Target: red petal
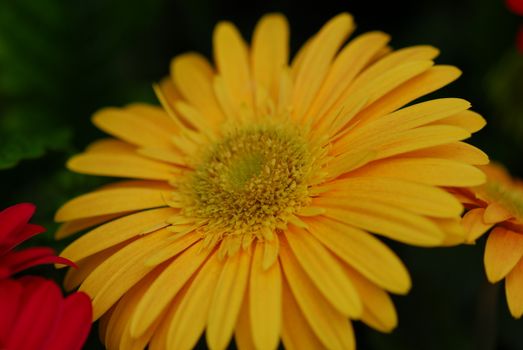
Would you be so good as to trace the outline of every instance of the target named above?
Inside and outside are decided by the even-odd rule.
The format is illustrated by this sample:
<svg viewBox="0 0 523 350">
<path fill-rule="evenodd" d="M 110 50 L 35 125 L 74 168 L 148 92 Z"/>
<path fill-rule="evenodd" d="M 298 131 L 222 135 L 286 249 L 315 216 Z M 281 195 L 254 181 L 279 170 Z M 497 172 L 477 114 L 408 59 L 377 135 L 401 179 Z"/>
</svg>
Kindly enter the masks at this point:
<svg viewBox="0 0 523 350">
<path fill-rule="evenodd" d="M 9 207 L 4 210 L 0 212 L 0 242 L 4 242 L 10 236 L 15 234 L 27 223 L 34 213 L 35 209 L 35 205 L 28 203 L 21 203 L 16 205 Z"/>
<path fill-rule="evenodd" d="M 11 328 L 17 315 L 17 311 L 23 292 L 22 284 L 14 280 L 8 279 L 0 280 L 0 348 L 2 348 L 2 344 L 6 344 L 7 338 L 11 332 Z"/>
<path fill-rule="evenodd" d="M 25 288 L 24 295 L 27 299 L 23 303 L 19 309 L 17 318 L 14 324 L 9 338 L 5 344 L 6 348 L 23 350 L 40 349 L 48 343 L 50 333 L 54 331 L 56 324 L 56 315 L 61 312 L 62 304 L 62 297 L 60 289 L 53 282 L 43 279 L 32 278 L 27 280 L 29 283 L 24 284 Z"/>
<path fill-rule="evenodd" d="M 91 301 L 88 295 L 81 292 L 77 292 L 66 298 L 63 307 L 61 315 L 56 329 L 50 341 L 45 349 L 50 350 L 80 350 L 88 335 L 91 327 L 92 317 L 92 310 Z"/>
<path fill-rule="evenodd" d="M 45 247 L 34 247 L 23 250 L 11 252 L 1 257 L 0 258 L 0 266 L 8 268 L 11 274 L 14 274 L 34 266 L 44 264 L 63 264 L 76 267 L 74 263 L 64 258 L 55 256 L 55 253 L 53 249 Z"/>
<path fill-rule="evenodd" d="M 521 15 L 523 16 L 523 0 L 506 0 L 506 4 L 509 9 L 516 14 Z"/>
<path fill-rule="evenodd" d="M 41 226 L 32 224 L 27 224 L 15 235 L 10 237 L 6 240 L 0 244 L 0 255 L 4 254 L 9 251 L 13 248 L 21 243 L 37 234 L 45 232 L 45 228 Z"/>
</svg>

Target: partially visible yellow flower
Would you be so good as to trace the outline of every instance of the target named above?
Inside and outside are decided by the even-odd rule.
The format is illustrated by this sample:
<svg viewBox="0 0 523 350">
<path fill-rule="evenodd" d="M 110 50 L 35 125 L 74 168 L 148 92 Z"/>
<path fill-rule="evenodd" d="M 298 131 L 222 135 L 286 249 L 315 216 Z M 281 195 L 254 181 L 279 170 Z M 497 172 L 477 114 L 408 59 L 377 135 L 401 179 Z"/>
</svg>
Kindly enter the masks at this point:
<svg viewBox="0 0 523 350">
<path fill-rule="evenodd" d="M 492 164 L 480 168 L 487 174 L 487 184 L 466 190 L 462 189 L 457 191 L 457 195 L 470 210 L 464 215 L 463 220 L 467 235 L 467 241 L 471 243 L 491 229 L 487 239 L 484 257 L 484 262 L 486 274 L 489 281 L 494 283 L 505 279 L 505 290 L 510 312 L 514 317 L 519 318 L 523 315 L 523 182 L 518 179 L 511 178 L 510 174 L 500 165 Z"/>
<path fill-rule="evenodd" d="M 214 33 L 214 67 L 203 57 L 192 52 L 173 59 L 170 75 L 155 88 L 163 107 L 139 104 L 102 110 L 93 117 L 94 124 L 115 138 L 98 141 L 68 163 L 69 168 L 81 173 L 139 179 L 119 182 L 69 201 L 57 212 L 56 221 L 65 222 L 56 235 L 60 238 L 97 225 L 66 248 L 61 255 L 78 263 L 80 269 L 68 271 L 65 284 L 70 289 L 78 286 L 92 297 L 95 319 L 101 318 L 101 335 L 108 348 L 191 349 L 204 331 L 210 349 L 225 349 L 234 333 L 239 349 L 276 349 L 281 338 L 287 349 L 354 349 L 355 341 L 350 320 L 360 320 L 381 331 L 390 332 L 397 324 L 396 312 L 387 292 L 405 294 L 412 284 L 402 261 L 372 233 L 412 245 L 435 246 L 460 242 L 464 237 L 460 222 L 462 204 L 441 187 L 465 187 L 483 184 L 485 175 L 473 165 L 489 162 L 484 153 L 462 141 L 485 125 L 482 117 L 469 110 L 469 103 L 453 97 L 404 106 L 456 79 L 461 74 L 457 68 L 432 63 L 439 51 L 427 45 L 391 51 L 386 33 L 368 32 L 343 45 L 355 27 L 351 16 L 343 13 L 331 20 L 301 49 L 289 65 L 288 24 L 282 15 L 267 15 L 257 24 L 250 48 L 230 22 L 218 23 Z"/>
</svg>

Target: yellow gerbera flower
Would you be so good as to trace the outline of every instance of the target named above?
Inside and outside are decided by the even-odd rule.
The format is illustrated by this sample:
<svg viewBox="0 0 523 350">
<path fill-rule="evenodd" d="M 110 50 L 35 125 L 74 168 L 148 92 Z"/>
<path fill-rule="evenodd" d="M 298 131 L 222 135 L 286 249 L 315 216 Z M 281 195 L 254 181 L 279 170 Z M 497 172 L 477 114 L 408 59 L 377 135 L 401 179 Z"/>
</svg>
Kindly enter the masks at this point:
<svg viewBox="0 0 523 350">
<path fill-rule="evenodd" d="M 505 279 L 505 286 L 506 296 L 511 314 L 516 318 L 520 318 L 523 314 L 523 184 L 521 180 L 511 178 L 508 172 L 500 164 L 491 164 L 482 168 L 487 175 L 487 183 L 482 186 L 466 189 L 457 190 L 456 195 L 470 210 L 464 215 L 463 222 L 467 235 L 467 240 L 471 243 L 491 229 L 487 239 L 484 256 L 484 264 L 487 277 L 490 282 L 495 283 Z"/>
<path fill-rule="evenodd" d="M 394 253 L 369 232 L 417 246 L 435 246 L 464 240 L 460 222 L 462 204 L 441 187 L 475 186 L 484 182 L 484 174 L 473 165 L 489 162 L 483 152 L 461 141 L 485 125 L 482 117 L 469 110 L 469 102 L 454 98 L 433 100 L 398 109 L 412 101 L 451 82 L 460 75 L 458 68 L 434 65 L 435 47 L 419 46 L 393 51 L 387 45 L 389 36 L 380 32 L 364 33 L 343 46 L 354 27 L 351 15 L 341 14 L 329 21 L 289 62 L 288 26 L 284 16 L 273 14 L 261 18 L 249 48 L 231 22 L 218 23 L 214 33 L 214 67 L 201 55 L 190 53 L 174 58 L 170 76 L 155 87 L 163 108 L 141 104 L 101 110 L 93 118 L 95 125 L 115 138 L 98 141 L 68 163 L 69 168 L 81 173 L 139 179 L 115 183 L 69 201 L 57 212 L 56 221 L 65 222 L 57 234 L 58 238 L 100 224 L 67 247 L 61 254 L 79 264 L 79 270 L 69 270 L 65 283 L 68 288 L 79 287 L 93 298 L 94 319 L 101 317 L 101 335 L 108 348 L 190 349 L 204 332 L 211 349 L 225 349 L 234 333 L 239 348 L 276 349 L 281 336 L 286 349 L 351 349 L 356 346 L 349 319 L 358 320 L 387 333 L 397 325 L 396 312 L 387 292 L 405 294 L 411 284 L 407 270 Z"/>
</svg>

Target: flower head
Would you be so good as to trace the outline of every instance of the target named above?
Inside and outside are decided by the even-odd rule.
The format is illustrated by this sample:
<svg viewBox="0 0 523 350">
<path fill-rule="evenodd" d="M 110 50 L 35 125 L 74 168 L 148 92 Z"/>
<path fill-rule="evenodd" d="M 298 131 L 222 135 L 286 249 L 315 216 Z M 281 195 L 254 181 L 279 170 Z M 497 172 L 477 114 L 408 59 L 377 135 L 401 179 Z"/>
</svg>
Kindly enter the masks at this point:
<svg viewBox="0 0 523 350">
<path fill-rule="evenodd" d="M 404 106 L 456 79 L 461 73 L 454 67 L 433 65 L 439 51 L 427 45 L 394 51 L 388 46 L 389 36 L 380 32 L 365 33 L 343 45 L 355 27 L 349 14 L 337 15 L 303 46 L 289 65 L 288 24 L 281 14 L 264 16 L 256 27 L 250 48 L 230 22 L 218 23 L 214 33 L 214 67 L 203 57 L 192 52 L 173 59 L 170 76 L 154 88 L 163 107 L 140 104 L 102 110 L 92 118 L 95 124 L 114 138 L 99 140 L 68 162 L 69 168 L 77 172 L 135 179 L 118 182 L 69 201 L 56 214 L 57 221 L 64 222 L 56 237 L 62 237 L 96 226 L 63 250 L 62 255 L 78 263 L 80 269 L 67 272 L 66 288 L 79 287 L 93 298 L 94 318 L 101 318 L 102 338 L 109 349 L 149 346 L 153 349 L 191 349 L 204 331 L 211 349 L 225 349 L 234 332 L 239 348 L 276 349 L 281 337 L 286 348 L 355 348 L 351 320 L 360 320 L 381 331 L 390 332 L 397 324 L 395 309 L 387 292 L 405 294 L 411 284 L 407 270 L 395 254 L 372 233 L 417 246 L 435 246 L 460 242 L 464 239 L 460 224 L 461 204 L 442 187 L 476 186 L 484 182 L 484 174 L 473 165 L 489 162 L 484 153 L 462 141 L 484 126 L 484 118 L 469 110 L 470 104 L 462 99 L 448 98 Z"/>
<path fill-rule="evenodd" d="M 523 184 L 521 180 L 511 178 L 507 171 L 500 165 L 492 164 L 482 168 L 488 177 L 487 183 L 482 186 L 458 191 L 457 194 L 469 210 L 463 217 L 463 222 L 468 236 L 467 241 L 472 242 L 490 230 L 485 247 L 484 262 L 487 277 L 490 282 L 494 283 L 505 279 L 505 290 L 510 311 L 514 317 L 519 318 L 523 315 Z"/>
<path fill-rule="evenodd" d="M 25 276 L 17 280 L 9 279 L 0 279 L 0 349 L 7 349 L 77 350 L 81 349 L 91 327 L 92 310 L 89 297 L 83 293 L 75 293 L 64 299 L 58 286 L 51 281 L 39 277 Z"/>
<path fill-rule="evenodd" d="M 22 203 L 10 207 L 0 212 L 0 279 L 13 275 L 32 266 L 55 263 L 60 264 L 73 265 L 70 261 L 61 257 L 56 257 L 53 249 L 45 247 L 34 247 L 16 251 L 13 250 L 16 246 L 37 234 L 43 233 L 46 230 L 41 226 L 28 223 L 35 210 L 35 205 L 27 203 Z"/>
</svg>

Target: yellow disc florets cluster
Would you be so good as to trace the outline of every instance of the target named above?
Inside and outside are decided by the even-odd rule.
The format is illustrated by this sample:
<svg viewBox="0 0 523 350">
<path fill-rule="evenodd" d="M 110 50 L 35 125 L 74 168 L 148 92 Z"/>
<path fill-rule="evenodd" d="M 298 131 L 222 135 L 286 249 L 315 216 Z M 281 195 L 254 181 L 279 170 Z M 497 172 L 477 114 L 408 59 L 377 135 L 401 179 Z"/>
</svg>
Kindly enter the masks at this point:
<svg viewBox="0 0 523 350">
<path fill-rule="evenodd" d="M 290 216 L 310 202 L 309 189 L 309 181 L 315 162 L 314 153 L 309 144 L 298 129 L 285 124 L 280 125 L 266 124 L 233 129 L 207 148 L 193 170 L 189 172 L 177 186 L 182 201 L 181 212 L 184 216 L 193 218 L 198 222 L 205 223 L 200 227 L 204 235 L 214 235 L 212 241 L 216 242 L 227 236 L 234 235 L 244 238 L 270 239 L 276 230 L 285 227 Z"/>
</svg>

